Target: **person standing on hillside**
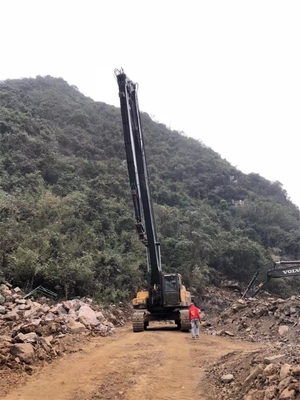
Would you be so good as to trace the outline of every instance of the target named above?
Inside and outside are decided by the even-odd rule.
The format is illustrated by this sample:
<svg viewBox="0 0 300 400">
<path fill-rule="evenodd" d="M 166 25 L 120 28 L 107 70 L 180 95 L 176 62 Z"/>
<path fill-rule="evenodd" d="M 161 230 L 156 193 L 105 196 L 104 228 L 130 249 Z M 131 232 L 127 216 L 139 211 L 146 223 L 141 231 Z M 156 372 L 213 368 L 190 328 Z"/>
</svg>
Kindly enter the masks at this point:
<svg viewBox="0 0 300 400">
<path fill-rule="evenodd" d="M 194 301 L 192 299 L 192 301 L 189 308 L 189 319 L 191 323 L 191 333 L 192 339 L 195 339 L 195 337 L 199 337 L 200 323 L 201 320 L 200 311 L 196 306 Z"/>
</svg>

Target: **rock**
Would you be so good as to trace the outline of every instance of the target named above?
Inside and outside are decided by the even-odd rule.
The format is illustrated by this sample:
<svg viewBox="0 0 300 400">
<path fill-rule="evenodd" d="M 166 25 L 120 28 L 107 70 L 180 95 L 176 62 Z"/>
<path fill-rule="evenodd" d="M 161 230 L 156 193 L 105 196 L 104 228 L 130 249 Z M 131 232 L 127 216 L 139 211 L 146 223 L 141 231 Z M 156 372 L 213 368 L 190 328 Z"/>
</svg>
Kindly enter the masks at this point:
<svg viewBox="0 0 300 400">
<path fill-rule="evenodd" d="M 255 390 L 250 390 L 248 394 L 244 397 L 244 400 L 264 400 L 264 390 L 260 390 L 254 389 Z"/>
<path fill-rule="evenodd" d="M 107 335 L 109 330 L 107 326 L 102 324 L 98 326 L 97 329 L 101 335 L 105 336 Z"/>
<path fill-rule="evenodd" d="M 266 367 L 265 367 L 263 371 L 263 375 L 264 375 L 268 376 L 273 374 L 275 373 L 277 368 L 276 367 L 273 363 L 268 364 Z"/>
<path fill-rule="evenodd" d="M 49 352 L 50 351 L 52 347 L 51 342 L 52 339 L 53 341 L 53 336 L 48 336 L 50 337 L 40 337 L 39 340 L 38 340 L 42 347 L 46 352 Z"/>
<path fill-rule="evenodd" d="M 285 359 L 285 354 L 281 355 L 277 355 L 269 357 L 264 358 L 264 363 L 267 364 L 273 363 L 274 364 L 279 363 Z"/>
<path fill-rule="evenodd" d="M 289 331 L 289 327 L 285 325 L 283 325 L 279 327 L 278 330 L 279 335 L 281 336 L 285 334 Z"/>
<path fill-rule="evenodd" d="M 225 331 L 224 333 L 227 335 L 232 337 L 236 335 L 230 331 Z"/>
<path fill-rule="evenodd" d="M 292 378 L 290 377 L 286 377 L 286 378 L 280 381 L 278 385 L 278 389 L 281 391 L 287 387 L 290 383 Z"/>
<path fill-rule="evenodd" d="M 271 400 L 275 399 L 275 394 L 276 396 L 277 389 L 275 385 L 267 387 L 265 391 L 263 400 Z"/>
<path fill-rule="evenodd" d="M 61 303 L 63 304 L 62 305 L 65 309 L 65 310 L 69 312 L 72 308 L 72 304 L 71 301 L 65 301 Z"/>
<path fill-rule="evenodd" d="M 0 293 L 0 305 L 3 305 L 5 302 L 6 301 L 4 296 Z"/>
<path fill-rule="evenodd" d="M 25 368 L 25 372 L 30 375 L 32 375 L 34 371 L 33 367 L 29 365 L 26 365 Z"/>
<path fill-rule="evenodd" d="M 279 400 L 291 400 L 295 399 L 295 390 L 290 390 L 287 388 L 283 390 L 279 397 Z"/>
<path fill-rule="evenodd" d="M 56 304 L 56 305 L 51 306 L 49 311 L 53 313 L 54 314 L 58 314 L 58 310 L 61 305 L 60 304 Z"/>
<path fill-rule="evenodd" d="M 0 337 L 0 343 L 3 342 L 7 343 L 11 343 L 12 342 L 12 338 L 10 336 L 2 335 Z"/>
<path fill-rule="evenodd" d="M 292 369 L 292 375 L 295 376 L 299 377 L 300 375 L 300 365 L 297 366 L 293 368 Z"/>
<path fill-rule="evenodd" d="M 7 297 L 11 297 L 12 295 L 12 291 L 8 288 L 9 289 L 5 289 L 1 290 L 2 294 L 5 298 Z"/>
<path fill-rule="evenodd" d="M 50 309 L 49 305 L 45 304 L 43 304 L 41 309 L 39 310 L 43 313 L 46 314 Z"/>
<path fill-rule="evenodd" d="M 221 378 L 221 381 L 225 383 L 229 383 L 233 381 L 234 380 L 234 376 L 231 374 L 225 374 L 227 375 L 223 375 Z"/>
<path fill-rule="evenodd" d="M 14 356 L 19 358 L 19 359 L 27 364 L 30 364 L 33 360 L 34 354 L 34 350 L 33 346 L 29 343 L 19 343 L 21 344 L 16 344 L 12 345 L 10 349 L 10 353 Z"/>
<path fill-rule="evenodd" d="M 102 312 L 98 311 L 99 312 L 95 312 L 96 318 L 101 322 L 104 320 L 104 316 Z"/>
<path fill-rule="evenodd" d="M 71 301 L 72 304 L 72 308 L 74 311 L 78 311 L 82 305 L 86 304 L 78 299 L 74 299 L 72 300 Z"/>
<path fill-rule="evenodd" d="M 260 365 L 258 365 L 252 369 L 252 370 L 243 383 L 242 387 L 243 386 L 244 387 L 246 386 L 254 380 L 258 375 L 263 373 L 263 366 L 259 364 Z"/>
<path fill-rule="evenodd" d="M 297 310 L 296 307 L 292 306 L 291 306 L 289 311 L 290 313 L 290 315 L 295 314 L 296 314 Z"/>
<path fill-rule="evenodd" d="M 36 358 L 40 360 L 45 360 L 49 357 L 47 357 L 47 352 L 41 347 L 37 349 L 36 354 Z"/>
<path fill-rule="evenodd" d="M 84 332 L 86 329 L 85 324 L 84 326 L 81 322 L 75 321 L 72 319 L 70 319 L 68 323 L 69 331 L 73 333 L 77 333 Z"/>
<path fill-rule="evenodd" d="M 77 314 L 75 310 L 74 309 L 70 309 L 68 313 L 68 318 L 71 318 L 75 320 L 77 319 Z"/>
<path fill-rule="evenodd" d="M 95 311 L 91 309 L 88 305 L 85 305 L 81 307 L 78 312 L 78 320 L 86 326 L 96 327 L 97 326 L 101 323 L 100 322 L 96 315 Z"/>
<path fill-rule="evenodd" d="M 16 306 L 16 305 L 15 303 L 10 301 L 6 301 L 3 305 L 9 309 L 9 310 L 13 310 Z"/>
<path fill-rule="evenodd" d="M 276 300 L 278 304 L 282 304 L 286 302 L 287 301 L 281 298 L 279 298 Z"/>
<path fill-rule="evenodd" d="M 50 347 L 52 346 L 53 336 L 51 335 L 46 337 L 40 338 L 45 341 L 46 344 Z"/>
<path fill-rule="evenodd" d="M 274 382 L 274 384 L 278 382 L 278 376 L 276 373 L 272 375 L 269 375 L 268 378 L 269 384 L 273 384 Z"/>
<path fill-rule="evenodd" d="M 34 332 L 30 332 L 26 334 L 24 334 L 20 332 L 19 334 L 14 337 L 14 341 L 18 342 L 29 343 L 35 343 L 37 340 L 37 334 Z"/>
<path fill-rule="evenodd" d="M 6 307 L 5 307 L 1 305 L 0 306 L 0 314 L 5 314 L 6 312 Z"/>
<path fill-rule="evenodd" d="M 23 331 L 27 332 L 35 332 L 37 327 L 41 324 L 41 319 L 32 319 L 28 324 L 24 324 L 22 327 Z"/>
<path fill-rule="evenodd" d="M 29 309 L 25 311 L 24 316 L 25 318 L 29 318 L 34 315 L 36 311 L 34 307 L 33 307 L 29 308 Z"/>
<path fill-rule="evenodd" d="M 104 320 L 102 323 L 102 324 L 108 326 L 106 327 L 114 328 L 114 324 L 111 322 L 107 320 Z"/>
<path fill-rule="evenodd" d="M 291 368 L 292 367 L 288 364 L 283 364 L 281 367 L 280 371 L 280 375 L 279 376 L 281 381 L 285 379 L 288 375 Z"/>
<path fill-rule="evenodd" d="M 61 306 L 57 308 L 57 311 L 58 315 L 63 316 L 69 313 L 68 312 L 61 304 Z"/>
<path fill-rule="evenodd" d="M 48 312 L 45 316 L 44 319 L 45 322 L 50 322 L 55 320 L 55 316 L 52 312 Z"/>
<path fill-rule="evenodd" d="M 3 319 L 5 319 L 7 321 L 15 321 L 19 320 L 19 316 L 16 311 L 11 311 L 3 315 Z"/>
</svg>

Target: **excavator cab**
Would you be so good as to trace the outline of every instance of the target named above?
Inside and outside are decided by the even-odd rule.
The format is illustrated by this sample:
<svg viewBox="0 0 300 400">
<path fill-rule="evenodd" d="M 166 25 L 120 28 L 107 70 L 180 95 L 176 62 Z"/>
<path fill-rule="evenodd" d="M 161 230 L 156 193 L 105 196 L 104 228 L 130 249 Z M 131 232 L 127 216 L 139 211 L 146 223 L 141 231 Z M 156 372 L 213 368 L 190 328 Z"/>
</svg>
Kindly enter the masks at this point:
<svg viewBox="0 0 300 400">
<path fill-rule="evenodd" d="M 181 275 L 177 274 L 165 274 L 163 277 L 164 290 L 164 294 L 163 298 L 164 306 L 167 307 L 173 306 L 175 307 L 180 305 L 180 289 L 182 285 Z"/>
<path fill-rule="evenodd" d="M 188 292 L 182 282 L 182 276 L 179 274 L 166 274 L 163 276 L 164 286 L 164 295 L 163 293 L 164 305 L 166 307 L 177 307 L 184 306 L 186 307 L 190 305 L 191 301 L 191 297 L 190 292 Z"/>
</svg>

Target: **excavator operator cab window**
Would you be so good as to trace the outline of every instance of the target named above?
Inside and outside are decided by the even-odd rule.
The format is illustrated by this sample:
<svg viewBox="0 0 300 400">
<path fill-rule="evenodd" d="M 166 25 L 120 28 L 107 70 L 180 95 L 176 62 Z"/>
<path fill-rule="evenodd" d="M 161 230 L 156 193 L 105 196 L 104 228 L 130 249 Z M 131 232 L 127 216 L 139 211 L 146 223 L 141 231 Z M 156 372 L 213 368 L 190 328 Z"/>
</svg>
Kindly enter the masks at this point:
<svg viewBox="0 0 300 400">
<path fill-rule="evenodd" d="M 168 276 L 164 276 L 165 290 L 165 292 L 177 292 L 178 290 L 178 280 L 177 275 L 172 275 Z"/>
</svg>

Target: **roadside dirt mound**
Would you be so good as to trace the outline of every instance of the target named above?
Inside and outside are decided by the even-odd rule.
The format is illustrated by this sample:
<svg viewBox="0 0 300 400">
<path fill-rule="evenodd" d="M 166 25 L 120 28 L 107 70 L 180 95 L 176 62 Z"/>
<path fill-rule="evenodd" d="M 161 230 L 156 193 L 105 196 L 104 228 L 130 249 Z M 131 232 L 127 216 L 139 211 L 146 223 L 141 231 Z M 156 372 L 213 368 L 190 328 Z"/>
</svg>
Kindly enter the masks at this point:
<svg viewBox="0 0 300 400">
<path fill-rule="evenodd" d="M 256 353 L 247 354 L 237 351 L 228 354 L 222 357 L 213 366 L 207 369 L 206 376 L 209 381 L 214 387 L 219 389 L 216 396 L 216 400 L 257 400 L 280 399 L 300 399 L 300 365 L 299 348 L 293 350 L 287 346 L 261 347 Z"/>
<path fill-rule="evenodd" d="M 276 298 L 264 293 L 253 299 L 242 300 L 238 291 L 233 291 L 213 289 L 214 297 L 222 296 L 222 301 L 218 303 L 220 314 L 210 317 L 206 314 L 203 326 L 207 334 L 215 336 L 225 336 L 237 340 L 259 343 L 262 348 L 255 354 L 244 355 L 239 352 L 234 352 L 223 357 L 207 370 L 207 377 L 213 386 L 219 388 L 216 399 L 221 400 L 257 400 L 280 399 L 300 399 L 300 385 L 299 381 L 300 373 L 300 360 L 298 340 L 300 332 L 300 296 L 293 296 L 287 299 Z M 212 300 L 214 305 L 210 310 L 216 310 L 216 299 Z M 220 306 L 228 305 L 220 310 Z"/>
<path fill-rule="evenodd" d="M 229 335 L 241 339 L 256 342 L 280 341 L 285 343 L 296 344 L 300 334 L 300 325 L 299 321 L 300 313 L 300 296 L 292 296 L 291 298 L 285 299 L 270 297 L 258 298 L 243 300 L 239 298 L 236 300 L 216 317 L 211 319 L 206 325 L 209 333 L 216 335 Z"/>
</svg>

